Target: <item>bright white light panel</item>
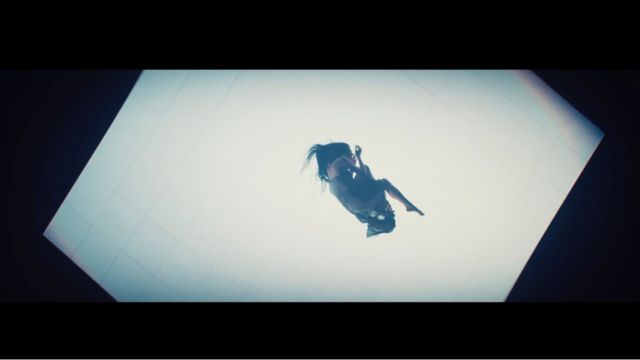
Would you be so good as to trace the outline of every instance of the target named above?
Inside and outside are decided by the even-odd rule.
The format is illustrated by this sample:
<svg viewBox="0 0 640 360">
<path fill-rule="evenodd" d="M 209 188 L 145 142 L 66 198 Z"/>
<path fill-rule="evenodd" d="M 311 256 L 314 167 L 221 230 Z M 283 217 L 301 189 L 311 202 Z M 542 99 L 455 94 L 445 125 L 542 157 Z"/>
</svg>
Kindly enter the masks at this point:
<svg viewBox="0 0 640 360">
<path fill-rule="evenodd" d="M 144 71 L 100 144 L 43 234 L 118 301 L 504 301 L 541 237 L 604 135 L 530 71 L 452 71 Z M 333 140 L 363 147 L 363 158 L 377 178 L 387 178 L 427 215 L 405 212 L 401 204 L 389 199 L 398 216 L 395 232 L 366 239 L 366 227 L 349 214 L 328 191 L 320 193 L 320 183 L 313 178 L 315 159 L 305 173 L 299 173 L 306 150 L 312 145 Z"/>
</svg>

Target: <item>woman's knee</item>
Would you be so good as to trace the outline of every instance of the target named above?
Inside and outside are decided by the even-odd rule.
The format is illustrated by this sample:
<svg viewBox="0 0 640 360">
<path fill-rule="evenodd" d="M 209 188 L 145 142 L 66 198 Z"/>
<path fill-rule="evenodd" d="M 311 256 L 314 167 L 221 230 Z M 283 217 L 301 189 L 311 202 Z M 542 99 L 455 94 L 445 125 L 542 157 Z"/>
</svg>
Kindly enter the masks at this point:
<svg viewBox="0 0 640 360">
<path fill-rule="evenodd" d="M 381 185 L 385 189 L 389 187 L 390 183 L 386 178 L 382 178 L 384 179 L 380 179 L 376 180 L 377 183 Z"/>
</svg>

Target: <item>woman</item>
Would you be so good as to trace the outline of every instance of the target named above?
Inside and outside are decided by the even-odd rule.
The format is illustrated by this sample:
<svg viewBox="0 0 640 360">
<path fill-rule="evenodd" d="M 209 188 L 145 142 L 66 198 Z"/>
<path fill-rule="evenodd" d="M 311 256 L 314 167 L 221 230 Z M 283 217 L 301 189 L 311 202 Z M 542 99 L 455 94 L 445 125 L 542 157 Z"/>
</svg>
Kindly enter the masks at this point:
<svg viewBox="0 0 640 360">
<path fill-rule="evenodd" d="M 401 192 L 386 179 L 375 180 L 368 166 L 362 162 L 361 155 L 362 150 L 359 146 L 355 147 L 354 155 L 347 143 L 330 143 L 326 145 L 317 144 L 311 147 L 307 153 L 305 168 L 315 155 L 318 165 L 318 175 L 323 184 L 329 183 L 330 191 L 342 204 L 345 208 L 357 217 L 360 222 L 368 224 L 367 237 L 379 234 L 392 232 L 395 227 L 395 213 L 385 196 L 385 191 L 393 198 L 399 201 L 405 206 L 407 211 L 414 211 L 422 215 L 425 214 L 403 196 Z"/>
</svg>

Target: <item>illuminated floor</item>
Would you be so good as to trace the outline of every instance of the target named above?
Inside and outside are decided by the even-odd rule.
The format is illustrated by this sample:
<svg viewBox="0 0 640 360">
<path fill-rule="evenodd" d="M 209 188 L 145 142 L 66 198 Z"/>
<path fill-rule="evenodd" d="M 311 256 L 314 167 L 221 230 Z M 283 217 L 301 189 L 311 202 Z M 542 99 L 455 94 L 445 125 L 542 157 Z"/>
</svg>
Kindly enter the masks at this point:
<svg viewBox="0 0 640 360">
<path fill-rule="evenodd" d="M 504 301 L 543 234 L 604 134 L 567 104 L 532 73 L 509 71 L 144 71 L 100 145 L 46 230 L 45 235 L 118 301 Z M 313 144 L 333 140 L 363 147 L 363 158 L 377 178 L 387 178 L 427 215 L 404 212 L 402 205 L 390 199 L 398 217 L 395 232 L 366 239 L 366 228 L 339 204 L 312 176 L 316 161 L 305 172 L 299 173 L 306 150 Z"/>
</svg>

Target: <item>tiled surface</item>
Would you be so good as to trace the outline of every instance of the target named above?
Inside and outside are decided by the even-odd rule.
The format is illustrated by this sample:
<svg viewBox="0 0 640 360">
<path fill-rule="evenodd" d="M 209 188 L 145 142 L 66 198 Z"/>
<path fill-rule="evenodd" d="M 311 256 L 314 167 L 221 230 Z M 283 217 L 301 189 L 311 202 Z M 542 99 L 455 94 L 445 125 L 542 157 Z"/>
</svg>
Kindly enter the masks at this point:
<svg viewBox="0 0 640 360">
<path fill-rule="evenodd" d="M 604 134 L 557 96 L 532 73 L 517 71 L 145 71 L 44 234 L 119 301 L 503 301 L 548 225 Z M 363 160 L 370 165 L 376 177 L 387 178 L 428 215 L 422 217 L 406 212 L 393 200 L 398 226 L 392 234 L 366 239 L 365 230 L 328 192 L 321 194 L 318 183 L 310 179 L 314 162 L 304 175 L 299 173 L 305 151 L 313 144 L 334 140 L 363 146 Z"/>
<path fill-rule="evenodd" d="M 84 271 L 96 281 L 100 283 L 104 277 L 109 271 L 113 263 L 122 250 L 112 242 L 104 235 L 99 232 L 95 227 L 91 226 L 74 253 L 71 257 Z"/>
<path fill-rule="evenodd" d="M 124 248 L 142 219 L 143 214 L 141 210 L 137 209 L 120 196 L 114 193 L 109 200 L 98 217 L 93 223 L 96 229 L 106 236 L 112 242 L 119 247 Z"/>
<path fill-rule="evenodd" d="M 154 272 L 158 269 L 162 262 L 169 254 L 176 243 L 177 239 L 173 238 L 166 230 L 149 218 L 147 216 L 141 223 L 134 233 L 124 249 L 124 251 L 142 266 L 150 272 Z"/>
<path fill-rule="evenodd" d="M 151 277 L 153 278 L 148 282 L 143 291 L 142 296 L 136 300 L 144 302 L 169 302 L 174 301 L 178 298 L 177 295 L 159 280 L 155 277 Z"/>
<path fill-rule="evenodd" d="M 50 240 L 66 255 L 70 257 L 75 251 L 85 236 L 91 225 L 85 218 L 78 214 L 67 205 L 61 206 L 52 220 L 52 222 L 57 225 L 48 227 L 44 234 Z"/>
<path fill-rule="evenodd" d="M 495 233 L 495 241 L 489 246 L 482 249 L 482 253 L 475 264 L 470 277 L 472 281 L 465 287 L 465 292 L 460 294 L 459 300 L 476 301 L 491 301 L 503 295 L 497 283 L 509 283 L 513 285 L 541 237 L 556 213 L 565 197 L 565 195 L 554 186 L 538 177 L 534 177 L 527 182 L 527 191 L 522 194 L 511 212 Z"/>
<path fill-rule="evenodd" d="M 152 279 L 152 273 L 145 269 L 123 251 L 115 261 L 106 277 L 102 283 L 102 285 L 108 292 L 121 301 L 139 301 L 141 300 L 147 285 Z"/>
</svg>

